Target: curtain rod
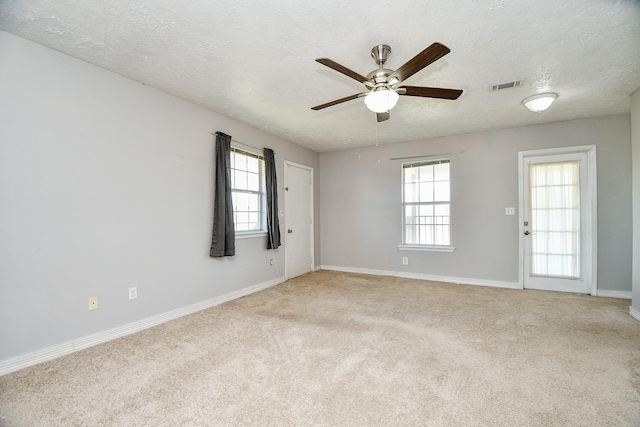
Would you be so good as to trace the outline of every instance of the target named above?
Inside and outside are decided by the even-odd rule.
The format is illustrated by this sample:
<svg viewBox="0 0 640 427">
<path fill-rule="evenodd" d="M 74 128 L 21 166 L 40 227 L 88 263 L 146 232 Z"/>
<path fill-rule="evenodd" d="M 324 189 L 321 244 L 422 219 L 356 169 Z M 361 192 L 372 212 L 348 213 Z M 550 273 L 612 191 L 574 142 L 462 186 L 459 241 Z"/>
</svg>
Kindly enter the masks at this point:
<svg viewBox="0 0 640 427">
<path fill-rule="evenodd" d="M 451 155 L 460 154 L 465 152 L 463 151 L 460 151 L 456 152 L 451 152 L 443 153 L 428 155 L 413 156 L 403 157 L 390 158 L 389 160 L 397 160 L 414 159 L 418 158 L 437 157 Z"/>
<path fill-rule="evenodd" d="M 250 145 L 242 142 L 232 137 L 231 141 L 237 144 L 242 145 L 246 147 L 261 151 L 265 150 L 263 149 L 265 148 L 261 148 Z M 215 136 L 217 132 L 211 132 L 211 134 Z M 275 150 L 274 153 L 275 155 Z"/>
</svg>

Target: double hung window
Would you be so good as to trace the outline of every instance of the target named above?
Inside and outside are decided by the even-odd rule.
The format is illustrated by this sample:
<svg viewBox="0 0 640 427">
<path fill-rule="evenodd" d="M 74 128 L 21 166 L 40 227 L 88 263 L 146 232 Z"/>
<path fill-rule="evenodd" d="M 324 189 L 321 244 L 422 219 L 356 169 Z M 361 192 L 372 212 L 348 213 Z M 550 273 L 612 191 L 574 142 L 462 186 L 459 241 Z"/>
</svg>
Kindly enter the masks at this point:
<svg viewBox="0 0 640 427">
<path fill-rule="evenodd" d="M 266 231 L 266 199 L 264 157 L 232 147 L 230 163 L 232 198 L 234 217 L 235 230 L 239 235 Z"/>
<path fill-rule="evenodd" d="M 435 248 L 451 245 L 450 205 L 451 201 L 450 194 L 450 159 L 441 160 L 406 163 L 402 165 L 403 177 L 403 246 Z"/>
</svg>

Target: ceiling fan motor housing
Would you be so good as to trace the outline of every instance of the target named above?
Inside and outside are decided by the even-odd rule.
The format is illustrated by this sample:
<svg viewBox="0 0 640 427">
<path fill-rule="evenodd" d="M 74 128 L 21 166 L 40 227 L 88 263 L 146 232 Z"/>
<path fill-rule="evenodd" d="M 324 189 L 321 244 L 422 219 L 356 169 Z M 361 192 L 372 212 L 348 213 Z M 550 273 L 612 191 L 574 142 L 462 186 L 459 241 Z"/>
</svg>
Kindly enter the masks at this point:
<svg viewBox="0 0 640 427">
<path fill-rule="evenodd" d="M 373 47 L 371 51 L 371 56 L 379 67 L 378 69 L 371 72 L 366 76 L 369 81 L 364 84 L 370 89 L 376 86 L 389 85 L 388 77 L 393 73 L 393 70 L 385 69 L 384 65 L 388 57 L 391 53 L 391 49 L 390 46 L 384 44 L 380 44 Z"/>
<path fill-rule="evenodd" d="M 388 82 L 388 78 L 394 70 L 384 69 L 378 69 L 371 72 L 366 76 L 369 81 L 375 85 L 384 84 L 391 84 Z"/>
</svg>

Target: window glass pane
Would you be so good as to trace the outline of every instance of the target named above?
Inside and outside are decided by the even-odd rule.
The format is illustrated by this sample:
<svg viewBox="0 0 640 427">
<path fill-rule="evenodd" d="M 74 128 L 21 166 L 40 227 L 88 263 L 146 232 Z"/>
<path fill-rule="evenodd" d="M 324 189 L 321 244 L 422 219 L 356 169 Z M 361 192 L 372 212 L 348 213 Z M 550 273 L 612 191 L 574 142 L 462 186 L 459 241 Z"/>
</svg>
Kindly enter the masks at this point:
<svg viewBox="0 0 640 427">
<path fill-rule="evenodd" d="M 240 170 L 234 170 L 232 174 L 233 178 L 232 184 L 234 189 L 245 190 L 247 189 L 247 173 Z"/>
<path fill-rule="evenodd" d="M 256 194 L 250 194 L 248 198 L 248 210 L 256 212 L 256 211 L 260 211 L 260 196 Z"/>
<path fill-rule="evenodd" d="M 242 224 L 244 223 L 245 224 L 249 222 L 249 213 L 245 211 L 238 211 L 237 214 L 238 223 Z"/>
<path fill-rule="evenodd" d="M 449 204 L 438 204 L 434 206 L 436 216 L 444 216 L 448 217 L 450 213 L 449 212 Z"/>
<path fill-rule="evenodd" d="M 435 238 L 435 244 L 438 245 L 449 245 L 450 243 L 449 232 L 449 226 L 447 225 L 436 225 L 435 228 L 434 232 Z"/>
<path fill-rule="evenodd" d="M 249 195 L 245 193 L 240 193 L 236 192 L 235 194 L 234 192 L 234 210 L 239 211 L 248 211 L 249 209 Z"/>
<path fill-rule="evenodd" d="M 433 227 L 429 225 L 427 226 L 421 226 L 420 235 L 420 239 L 419 244 L 434 244 L 433 241 Z"/>
<path fill-rule="evenodd" d="M 418 244 L 417 235 L 417 226 L 413 225 L 406 225 L 405 228 L 405 243 L 410 244 Z"/>
<path fill-rule="evenodd" d="M 423 166 L 419 167 L 420 181 L 423 182 L 429 182 L 433 181 L 433 165 L 426 165 L 428 166 Z"/>
<path fill-rule="evenodd" d="M 434 183 L 432 182 L 427 182 L 429 183 L 423 182 L 425 183 L 420 183 L 420 202 L 430 202 L 434 201 Z"/>
<path fill-rule="evenodd" d="M 246 166 L 247 171 L 258 174 L 259 172 L 259 164 L 260 160 L 254 157 L 247 156 L 247 168 Z"/>
<path fill-rule="evenodd" d="M 404 182 L 407 183 L 413 183 L 418 181 L 418 172 L 417 168 L 405 168 L 404 171 Z"/>
<path fill-rule="evenodd" d="M 248 226 L 248 212 L 239 211 L 235 211 L 235 229 L 238 231 L 246 231 L 249 229 Z"/>
<path fill-rule="evenodd" d="M 405 224 L 417 224 L 418 212 L 418 208 L 420 207 L 415 205 L 411 205 L 409 206 L 405 206 Z"/>
<path fill-rule="evenodd" d="M 258 230 L 260 227 L 260 223 L 259 212 L 250 212 L 249 215 L 249 225 L 250 229 L 254 230 Z"/>
<path fill-rule="evenodd" d="M 443 182 L 435 182 L 434 185 L 434 201 L 449 201 L 449 184 L 448 180 Z"/>
<path fill-rule="evenodd" d="M 421 216 L 433 216 L 434 212 L 434 205 L 428 204 L 430 205 L 420 205 L 419 207 L 419 211 Z"/>
<path fill-rule="evenodd" d="M 238 169 L 247 170 L 247 156 L 241 153 L 237 153 L 236 161 L 236 165 Z"/>
<path fill-rule="evenodd" d="M 418 185 L 420 184 L 406 184 L 405 187 L 405 202 L 407 203 L 418 202 Z"/>
<path fill-rule="evenodd" d="M 259 175 L 255 173 L 248 173 L 247 176 L 248 181 L 247 184 L 247 189 L 251 191 L 260 191 L 260 182 Z"/>
<path fill-rule="evenodd" d="M 439 181 L 449 181 L 449 163 L 444 163 L 440 164 L 434 165 L 434 180 Z"/>
<path fill-rule="evenodd" d="M 236 192 L 232 191 L 231 198 L 232 196 L 232 203 L 234 211 L 234 214 L 237 208 L 238 203 L 237 199 L 237 195 Z M 235 220 L 235 215 L 234 217 L 234 222 Z"/>
</svg>

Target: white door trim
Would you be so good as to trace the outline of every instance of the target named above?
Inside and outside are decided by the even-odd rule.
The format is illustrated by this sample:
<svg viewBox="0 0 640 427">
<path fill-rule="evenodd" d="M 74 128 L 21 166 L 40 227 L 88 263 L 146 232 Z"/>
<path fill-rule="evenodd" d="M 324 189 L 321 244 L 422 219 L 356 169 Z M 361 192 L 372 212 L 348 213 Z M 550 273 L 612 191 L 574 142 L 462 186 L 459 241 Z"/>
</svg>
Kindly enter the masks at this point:
<svg viewBox="0 0 640 427">
<path fill-rule="evenodd" d="M 311 267 L 310 271 L 315 271 L 314 242 L 314 231 L 315 227 L 314 206 L 314 171 L 312 167 L 286 160 L 284 162 L 284 180 L 285 188 L 288 187 L 288 176 L 287 171 L 289 166 L 295 167 L 306 170 L 310 172 L 310 211 L 311 220 L 310 229 L 310 253 Z M 288 227 L 287 223 L 289 208 L 288 191 L 285 190 L 285 234 Z M 289 267 L 287 261 L 288 257 L 287 252 L 289 249 L 285 242 L 285 278 L 289 280 Z"/>
<path fill-rule="evenodd" d="M 596 145 L 584 145 L 567 147 L 522 151 L 518 153 L 519 225 L 519 280 L 520 288 L 524 289 L 524 252 L 525 246 L 524 232 L 525 198 L 528 190 L 524 188 L 523 172 L 525 174 L 524 165 L 525 159 L 529 157 L 551 155 L 578 153 L 585 153 L 587 157 L 588 185 L 591 189 L 583 205 L 585 208 L 590 210 L 591 218 L 591 245 L 589 249 L 589 254 L 585 266 L 585 270 L 589 277 L 590 285 L 590 295 L 597 295 L 597 179 L 596 156 Z"/>
</svg>

